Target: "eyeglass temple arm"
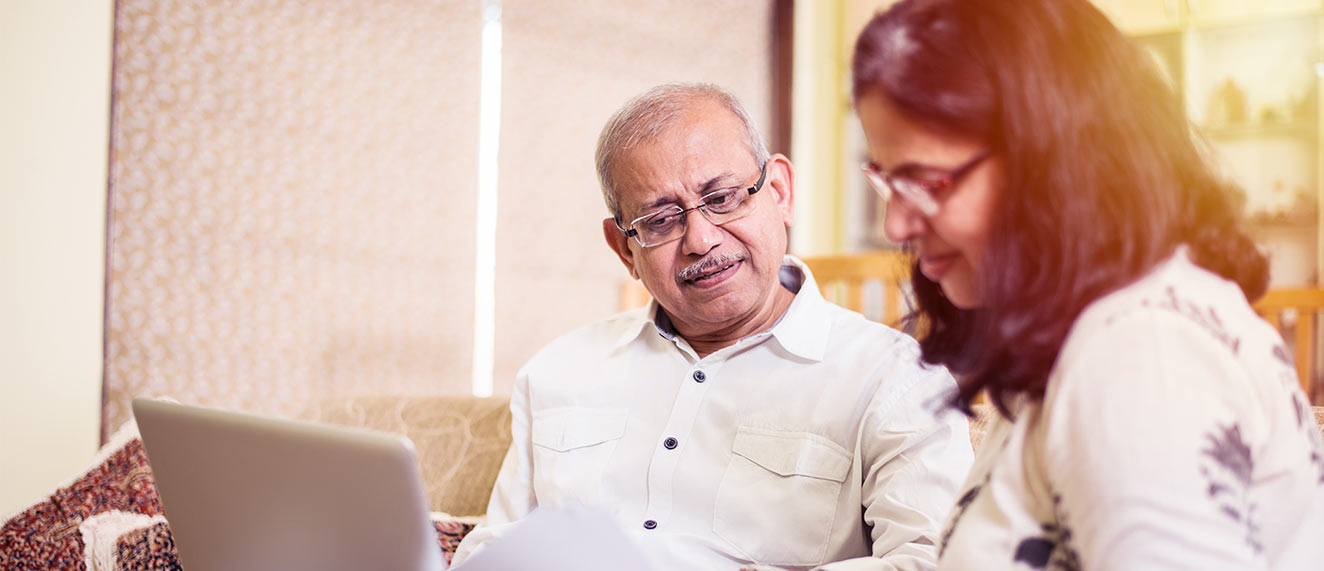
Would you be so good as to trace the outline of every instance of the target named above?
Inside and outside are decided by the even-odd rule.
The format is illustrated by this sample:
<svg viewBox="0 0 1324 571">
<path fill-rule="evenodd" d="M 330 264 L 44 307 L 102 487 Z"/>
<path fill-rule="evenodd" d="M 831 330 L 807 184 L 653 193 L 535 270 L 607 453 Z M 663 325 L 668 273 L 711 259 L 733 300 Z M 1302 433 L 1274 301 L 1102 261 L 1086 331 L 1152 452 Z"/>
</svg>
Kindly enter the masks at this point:
<svg viewBox="0 0 1324 571">
<path fill-rule="evenodd" d="M 766 176 L 766 172 L 767 160 L 761 167 L 760 177 L 753 186 L 747 189 L 749 195 L 751 195 L 759 191 L 765 181 Z"/>
<path fill-rule="evenodd" d="M 637 230 L 630 228 L 623 228 L 620 226 L 620 222 L 615 216 L 607 218 L 613 222 L 613 224 L 617 229 L 620 232 L 627 238 L 633 237 L 637 235 Z"/>
</svg>

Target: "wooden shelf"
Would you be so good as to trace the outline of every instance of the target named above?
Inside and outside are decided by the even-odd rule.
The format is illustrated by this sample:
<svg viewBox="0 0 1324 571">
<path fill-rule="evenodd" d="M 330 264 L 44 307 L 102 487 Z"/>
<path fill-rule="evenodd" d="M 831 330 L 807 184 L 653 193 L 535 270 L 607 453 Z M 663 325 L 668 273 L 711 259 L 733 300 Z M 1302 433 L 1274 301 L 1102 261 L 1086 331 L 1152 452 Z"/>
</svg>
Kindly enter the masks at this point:
<svg viewBox="0 0 1324 571">
<path fill-rule="evenodd" d="M 1317 17 L 1320 12 L 1319 6 L 1308 6 L 1304 7 L 1292 7 L 1258 13 L 1254 9 L 1242 14 L 1205 16 L 1203 11 L 1196 11 L 1189 19 L 1189 25 L 1198 30 L 1214 30 L 1276 23 L 1282 21 Z"/>
<path fill-rule="evenodd" d="M 1248 224 L 1253 231 L 1273 230 L 1279 230 L 1283 231 L 1292 230 L 1303 230 L 1315 228 L 1316 222 L 1315 218 L 1304 219 L 1300 216 L 1292 217 L 1285 215 L 1279 215 L 1270 217 L 1261 215 L 1262 216 L 1247 216 L 1246 220 Z"/>
<path fill-rule="evenodd" d="M 1297 138 L 1313 142 L 1317 139 L 1314 118 L 1305 118 L 1274 122 L 1235 124 L 1207 125 L 1202 127 L 1203 131 L 1212 138 L 1219 140 L 1233 140 L 1263 138 Z"/>
</svg>

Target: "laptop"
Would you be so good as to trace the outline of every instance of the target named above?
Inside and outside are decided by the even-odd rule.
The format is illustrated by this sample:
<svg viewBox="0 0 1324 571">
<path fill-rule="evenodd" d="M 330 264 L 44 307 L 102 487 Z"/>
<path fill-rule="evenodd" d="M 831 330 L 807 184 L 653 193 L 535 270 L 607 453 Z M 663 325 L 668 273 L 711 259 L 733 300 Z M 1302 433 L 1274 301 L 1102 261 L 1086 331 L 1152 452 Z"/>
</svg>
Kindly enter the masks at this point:
<svg viewBox="0 0 1324 571">
<path fill-rule="evenodd" d="M 436 533 L 430 520 L 424 488 L 412 444 L 406 437 L 373 431 L 286 420 L 141 398 L 133 400 L 133 409 L 182 566 L 190 571 L 229 570 L 352 570 L 379 569 L 427 571 L 445 570 Z"/>
</svg>

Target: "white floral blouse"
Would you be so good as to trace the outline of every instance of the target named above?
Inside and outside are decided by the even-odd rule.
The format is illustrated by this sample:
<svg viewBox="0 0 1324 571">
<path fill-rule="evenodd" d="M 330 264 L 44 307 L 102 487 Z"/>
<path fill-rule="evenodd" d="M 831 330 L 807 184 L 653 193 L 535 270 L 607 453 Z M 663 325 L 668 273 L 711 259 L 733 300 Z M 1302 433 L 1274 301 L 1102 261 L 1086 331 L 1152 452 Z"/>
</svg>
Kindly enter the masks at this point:
<svg viewBox="0 0 1324 571">
<path fill-rule="evenodd" d="M 999 419 L 990 430 L 941 539 L 939 569 L 1283 569 L 1324 569 L 1324 444 L 1279 334 L 1255 314 L 1236 285 L 1192 264 L 1184 247 L 1144 278 L 1091 304 L 1076 322 L 1053 369 L 1044 400 L 1019 406 L 1014 421 Z"/>
</svg>

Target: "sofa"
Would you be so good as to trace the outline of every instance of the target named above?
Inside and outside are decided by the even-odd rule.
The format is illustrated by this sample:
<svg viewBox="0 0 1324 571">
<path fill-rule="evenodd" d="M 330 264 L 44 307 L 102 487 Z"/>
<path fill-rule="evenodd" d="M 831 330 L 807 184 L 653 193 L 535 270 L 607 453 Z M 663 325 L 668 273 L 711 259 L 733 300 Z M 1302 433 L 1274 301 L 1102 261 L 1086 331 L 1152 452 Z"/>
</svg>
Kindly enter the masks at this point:
<svg viewBox="0 0 1324 571">
<path fill-rule="evenodd" d="M 0 530 L 0 570 L 33 569 L 180 569 L 180 565 L 136 424 L 131 419 L 110 437 L 85 471 L 57 486 L 51 494 L 12 514 L 0 514 L 5 520 Z M 479 522 L 511 436 L 508 399 L 492 398 L 423 396 L 360 396 L 315 402 L 298 415 L 302 419 L 406 434 L 414 443 L 426 486 L 439 546 L 447 560 L 465 534 Z"/>
<path fill-rule="evenodd" d="M 111 437 L 87 470 L 56 488 L 49 496 L 7 517 L 0 531 L 0 569 L 179 569 L 179 563 L 136 425 L 131 420 Z M 425 481 L 439 546 L 448 562 L 460 540 L 481 521 L 495 478 L 510 441 L 510 417 L 506 398 L 422 396 L 365 396 L 325 400 L 309 406 L 300 416 L 305 419 L 406 434 L 414 442 Z M 972 446 L 978 448 L 995 413 L 990 405 L 977 405 L 970 425 Z M 1324 424 L 1324 407 L 1314 407 L 1316 422 Z"/>
</svg>

